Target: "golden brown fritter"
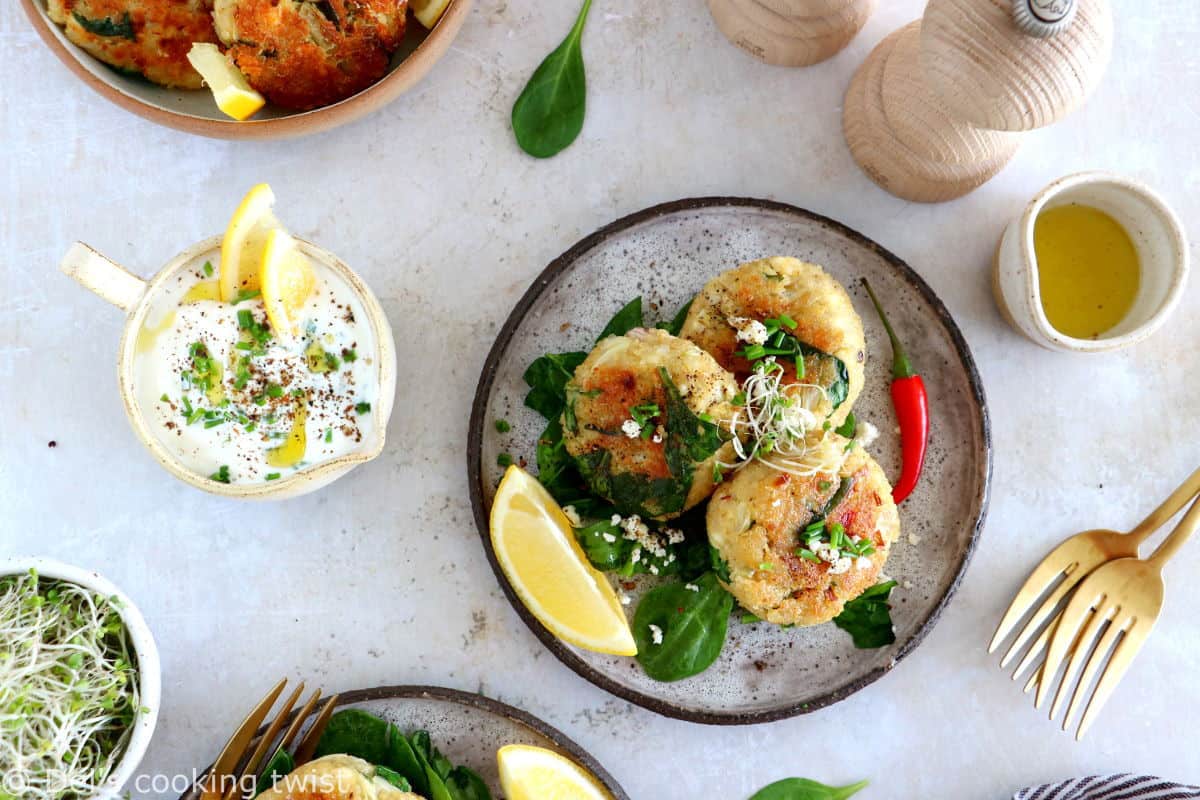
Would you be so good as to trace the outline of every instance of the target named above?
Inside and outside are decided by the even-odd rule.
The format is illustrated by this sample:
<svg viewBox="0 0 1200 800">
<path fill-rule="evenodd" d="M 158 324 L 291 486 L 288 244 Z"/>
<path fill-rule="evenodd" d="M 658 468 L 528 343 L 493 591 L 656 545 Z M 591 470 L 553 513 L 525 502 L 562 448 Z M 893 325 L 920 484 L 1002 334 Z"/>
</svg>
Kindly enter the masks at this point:
<svg viewBox="0 0 1200 800">
<path fill-rule="evenodd" d="M 407 0 L 215 0 L 216 27 L 222 42 L 251 85 L 274 104 L 293 109 L 310 109 L 338 102 L 370 86 L 386 73 L 391 55 L 400 44 L 406 26 Z"/>
<path fill-rule="evenodd" d="M 634 329 L 624 336 L 610 336 L 601 341 L 577 369 L 566 387 L 567 406 L 563 416 L 564 444 L 594 491 L 612 502 L 623 512 L 661 520 L 672 518 L 703 501 L 712 492 L 715 462 L 733 458 L 727 430 L 734 410 L 730 403 L 738 389 L 731 376 L 697 346 L 660 330 Z M 664 369 L 671 386 L 663 377 Z"/>
<path fill-rule="evenodd" d="M 123 71 L 141 74 L 150 81 L 169 87 L 194 89 L 202 87 L 201 78 L 185 58 L 193 42 L 217 42 L 211 12 L 212 0 L 48 0 L 47 11 L 52 20 L 64 27 L 66 37 L 98 59 Z"/>
<path fill-rule="evenodd" d="M 749 343 L 738 339 L 738 326 L 788 315 L 797 325 L 788 332 L 801 342 L 841 361 L 845 368 L 848 386 L 845 397 L 837 407 L 827 400 L 812 409 L 823 417 L 831 415 L 834 425 L 840 424 L 849 413 L 864 384 L 865 342 L 862 324 L 844 287 L 817 265 L 786 257 L 773 257 L 743 264 L 712 279 L 695 298 L 680 334 L 708 352 L 740 382 L 751 372 L 751 362 L 735 354 Z M 805 357 L 806 373 L 803 381 L 829 387 L 836 377 L 837 362 L 811 353 Z M 796 380 L 793 361 L 781 359 L 788 384 Z"/>
<path fill-rule="evenodd" d="M 707 509 L 708 540 L 728 563 L 730 579 L 726 586 L 744 608 L 761 618 L 777 624 L 813 625 L 827 622 L 840 614 L 845 604 L 876 584 L 893 542 L 899 535 L 900 521 L 888 481 L 879 465 L 859 447 L 853 448 L 838 474 L 824 473 L 809 477 L 799 477 L 770 468 L 761 462 L 750 463 L 717 490 Z M 820 548 L 815 562 L 797 553 L 803 548 L 800 535 L 834 497 L 843 479 L 853 479 L 843 499 L 828 513 L 827 527 L 835 523 L 843 526 L 847 537 L 868 539 L 875 548 L 873 555 L 857 557 Z M 846 440 L 834 437 L 839 444 Z"/>
<path fill-rule="evenodd" d="M 258 796 L 264 800 L 424 800 L 418 795 L 397 789 L 377 774 L 377 768 L 368 762 L 351 756 L 338 754 L 325 756 L 306 763 L 288 775 L 278 780 L 272 788 Z"/>
</svg>

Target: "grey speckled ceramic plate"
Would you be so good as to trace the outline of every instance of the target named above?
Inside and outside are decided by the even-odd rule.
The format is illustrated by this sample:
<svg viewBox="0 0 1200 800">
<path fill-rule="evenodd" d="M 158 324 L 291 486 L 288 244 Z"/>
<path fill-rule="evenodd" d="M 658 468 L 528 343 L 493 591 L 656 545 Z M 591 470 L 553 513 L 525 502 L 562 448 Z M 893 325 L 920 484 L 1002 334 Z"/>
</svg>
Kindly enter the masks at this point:
<svg viewBox="0 0 1200 800">
<path fill-rule="evenodd" d="M 471 416 L 468 461 L 474 513 L 485 548 L 509 600 L 547 647 L 574 671 L 616 695 L 663 714 L 706 723 L 756 723 L 801 714 L 838 701 L 877 679 L 920 643 L 939 616 L 964 573 L 985 515 L 991 462 L 988 418 L 981 384 L 968 347 L 945 307 L 919 275 L 894 255 L 847 227 L 802 209 L 762 200 L 707 198 L 680 201 L 638 212 L 591 235 L 550 264 L 512 311 L 485 364 Z M 889 391 L 891 355 L 887 339 L 858 279 L 866 276 L 879 293 L 927 385 L 932 419 L 927 463 L 917 491 L 901 506 L 902 532 L 884 571 L 900 583 L 893 595 L 896 644 L 879 650 L 855 650 L 848 635 L 832 625 L 793 629 L 731 621 L 730 636 L 718 661 L 705 673 L 673 684 L 649 680 L 635 660 L 586 652 L 555 639 L 526 611 L 503 576 L 491 549 L 487 520 L 493 494 L 503 471 L 495 459 L 503 451 L 536 470 L 535 443 L 545 421 L 524 406 L 523 370 L 545 352 L 587 349 L 612 314 L 634 296 L 643 295 L 650 321 L 669 318 L 713 276 L 744 261 L 783 254 L 820 264 L 847 287 L 864 322 L 868 346 L 866 386 L 854 409 L 858 419 L 874 423 L 883 434 L 870 449 L 890 477 L 899 474 L 900 455 Z M 512 432 L 499 434 L 492 423 L 501 417 L 512 423 Z M 638 591 L 656 581 L 645 577 Z"/>
<path fill-rule="evenodd" d="M 340 695 L 338 706 L 360 708 L 395 724 L 405 733 L 420 729 L 428 730 L 434 743 L 453 763 L 465 765 L 479 774 L 488 785 L 497 800 L 502 800 L 495 755 L 499 748 L 508 744 L 530 744 L 556 751 L 589 770 L 608 790 L 614 800 L 629 800 L 629 796 L 612 777 L 593 757 L 559 731 L 523 711 L 483 696 L 445 688 L 424 686 L 396 686 L 345 692 Z M 197 800 L 199 794 L 194 789 L 181 796 L 179 800 Z M 231 731 L 235 724 L 231 718 Z"/>
</svg>

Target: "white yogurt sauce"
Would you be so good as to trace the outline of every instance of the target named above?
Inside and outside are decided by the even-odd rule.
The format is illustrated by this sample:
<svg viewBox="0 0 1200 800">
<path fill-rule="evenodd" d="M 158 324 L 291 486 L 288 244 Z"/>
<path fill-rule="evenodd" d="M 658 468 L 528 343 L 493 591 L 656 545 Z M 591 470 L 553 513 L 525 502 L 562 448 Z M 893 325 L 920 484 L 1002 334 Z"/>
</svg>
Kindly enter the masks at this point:
<svg viewBox="0 0 1200 800">
<path fill-rule="evenodd" d="M 255 297 L 233 305 L 215 299 L 216 264 L 210 276 L 202 261 L 178 273 L 162 291 L 139 333 L 133 367 L 135 393 L 145 422 L 157 438 L 190 472 L 224 482 L 250 484 L 278 480 L 301 470 L 348 454 L 370 450 L 375 444 L 374 415 L 378 401 L 378 347 L 367 315 L 351 286 L 335 270 L 312 260 L 317 285 L 299 316 L 300 335 L 287 342 L 272 334 L 261 300 Z"/>
</svg>

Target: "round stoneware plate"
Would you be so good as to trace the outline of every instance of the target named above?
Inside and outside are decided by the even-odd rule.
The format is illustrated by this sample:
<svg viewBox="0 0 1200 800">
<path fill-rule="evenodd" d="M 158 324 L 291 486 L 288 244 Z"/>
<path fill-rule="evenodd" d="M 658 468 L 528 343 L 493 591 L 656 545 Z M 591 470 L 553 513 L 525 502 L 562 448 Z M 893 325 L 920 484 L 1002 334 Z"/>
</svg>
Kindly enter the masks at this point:
<svg viewBox="0 0 1200 800">
<path fill-rule="evenodd" d="M 46 0 L 20 0 L 35 30 L 60 61 L 91 88 L 123 108 L 151 121 L 186 132 L 223 139 L 276 139 L 310 134 L 340 126 L 377 110 L 415 85 L 445 53 L 461 28 L 469 12 L 473 0 L 453 0 L 432 30 L 427 31 L 410 15 L 402 43 L 393 55 L 387 72 L 380 80 L 356 94 L 337 103 L 308 111 L 292 111 L 269 104 L 250 120 L 240 122 L 230 119 L 218 109 L 208 88 L 193 90 L 165 88 L 138 77 L 123 74 L 95 58 L 69 40 L 47 14 Z"/>
<path fill-rule="evenodd" d="M 876 243 L 836 222 L 793 206 L 752 199 L 708 198 L 678 201 L 630 215 L 586 238 L 549 265 L 512 311 L 485 363 L 472 411 L 468 456 L 473 508 L 480 534 L 494 570 L 513 606 L 548 648 L 577 673 L 614 694 L 662 714 L 704 723 L 743 724 L 773 720 L 808 712 L 840 700 L 879 678 L 917 646 L 938 618 L 965 571 L 985 515 L 991 462 L 988 418 L 981 384 L 967 345 L 945 307 L 915 271 Z M 536 471 L 535 443 L 545 421 L 522 404 L 527 388 L 521 376 L 532 360 L 545 353 L 588 349 L 611 315 L 632 298 L 642 295 L 649 323 L 669 318 L 712 277 L 745 261 L 782 254 L 821 264 L 848 289 L 864 324 L 868 347 L 866 387 L 853 409 L 858 419 L 876 424 L 882 435 L 869 449 L 891 478 L 899 474 L 900 449 L 889 391 L 891 354 L 887 338 L 858 280 L 865 275 L 881 297 L 927 386 L 932 419 L 927 462 L 917 491 L 901 506 L 902 532 L 884 571 L 900 583 L 892 595 L 896 643 L 877 650 L 855 650 L 849 635 L 831 624 L 795 630 L 731 620 L 729 637 L 719 659 L 703 674 L 671 684 L 650 680 L 634 659 L 587 652 L 555 639 L 522 606 L 497 564 L 489 538 L 488 513 L 502 471 L 496 457 L 503 452 Z M 632 593 L 635 609 L 639 593 L 658 581 L 646 576 Z M 493 423 L 498 419 L 510 421 L 513 430 L 501 435 Z"/>
<path fill-rule="evenodd" d="M 526 712 L 487 697 L 446 688 L 426 686 L 395 686 L 345 692 L 340 694 L 337 708 L 359 708 L 395 724 L 405 733 L 427 729 L 433 742 L 452 763 L 463 765 L 478 773 L 498 800 L 502 798 L 495 753 L 506 744 L 524 744 L 544 747 L 565 756 L 592 773 L 609 792 L 614 800 L 629 800 L 629 796 L 606 770 L 588 753 L 562 733 Z M 195 788 L 181 795 L 180 800 L 198 800 L 199 794 Z M 230 731 L 237 724 L 231 716 Z"/>
</svg>

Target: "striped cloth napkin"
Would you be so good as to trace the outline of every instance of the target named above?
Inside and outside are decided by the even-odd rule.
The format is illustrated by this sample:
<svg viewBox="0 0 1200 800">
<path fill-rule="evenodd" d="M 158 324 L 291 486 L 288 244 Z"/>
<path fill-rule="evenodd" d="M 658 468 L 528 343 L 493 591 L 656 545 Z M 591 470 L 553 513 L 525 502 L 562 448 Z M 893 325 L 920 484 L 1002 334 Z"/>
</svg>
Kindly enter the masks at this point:
<svg viewBox="0 0 1200 800">
<path fill-rule="evenodd" d="M 1057 783 L 1022 789 L 1015 794 L 1013 800 L 1200 800 L 1200 787 L 1180 784 L 1152 776 L 1122 774 L 1091 776 Z"/>
</svg>

